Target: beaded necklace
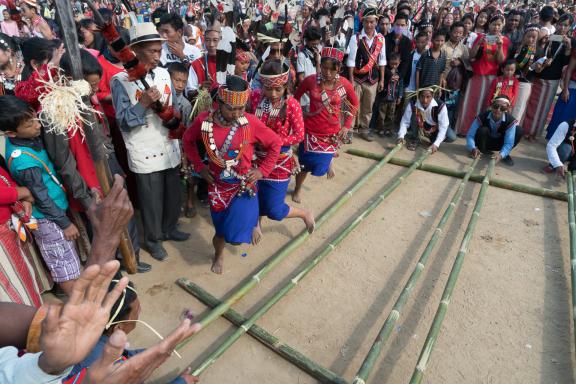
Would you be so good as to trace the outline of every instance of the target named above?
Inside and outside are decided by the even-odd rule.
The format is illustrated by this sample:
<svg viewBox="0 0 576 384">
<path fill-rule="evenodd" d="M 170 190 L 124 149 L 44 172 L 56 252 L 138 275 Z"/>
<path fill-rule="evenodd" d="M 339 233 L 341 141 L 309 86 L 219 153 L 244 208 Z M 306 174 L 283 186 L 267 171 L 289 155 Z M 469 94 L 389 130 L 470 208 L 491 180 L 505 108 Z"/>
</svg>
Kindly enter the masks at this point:
<svg viewBox="0 0 576 384">
<path fill-rule="evenodd" d="M 318 79 L 318 83 L 321 89 L 320 93 L 321 95 L 322 103 L 327 110 L 331 114 L 339 114 L 341 110 L 341 106 L 333 105 L 328 94 L 325 89 L 322 77 L 319 74 Z M 346 91 L 343 86 L 339 80 L 339 75 L 336 75 L 335 80 L 335 87 L 338 95 L 339 95 L 341 102 L 344 100 L 344 96 L 346 96 Z"/>
<path fill-rule="evenodd" d="M 260 120 L 264 114 L 268 114 L 268 121 L 275 119 L 279 116 L 281 110 L 284 104 L 284 97 L 282 99 L 277 107 L 272 107 L 272 103 L 270 101 L 267 97 L 263 97 L 255 110 L 255 114 Z M 269 127 L 271 126 L 267 124 Z"/>
<path fill-rule="evenodd" d="M 217 147 L 214 139 L 213 128 L 213 124 L 214 112 L 210 112 L 207 118 L 202 124 L 201 130 L 203 142 L 209 157 L 215 164 L 226 171 L 225 176 L 230 176 L 242 179 L 232 167 L 238 165 L 242 155 L 247 146 L 249 139 L 248 121 L 244 115 L 233 122 L 229 132 L 221 148 Z M 236 134 L 239 129 L 242 129 L 244 137 L 241 145 L 239 151 L 228 151 Z M 222 154 L 227 154 L 231 159 L 226 161 Z M 221 114 L 219 120 L 222 121 Z M 231 156 L 232 152 L 236 156 Z"/>
</svg>

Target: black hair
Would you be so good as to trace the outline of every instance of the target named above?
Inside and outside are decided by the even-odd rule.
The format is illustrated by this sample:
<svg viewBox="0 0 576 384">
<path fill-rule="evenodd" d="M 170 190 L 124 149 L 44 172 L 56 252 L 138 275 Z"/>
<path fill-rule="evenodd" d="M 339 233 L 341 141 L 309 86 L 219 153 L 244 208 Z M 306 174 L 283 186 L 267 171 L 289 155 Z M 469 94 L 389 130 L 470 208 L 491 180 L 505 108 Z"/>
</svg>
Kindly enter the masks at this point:
<svg viewBox="0 0 576 384">
<path fill-rule="evenodd" d="M 425 38 L 428 39 L 428 34 L 423 32 L 418 32 L 415 37 L 414 40 L 421 38 Z"/>
<path fill-rule="evenodd" d="M 167 70 L 171 76 L 176 73 L 179 73 L 184 74 L 188 76 L 189 72 L 189 70 L 183 63 L 179 62 L 173 62 L 168 65 Z"/>
<path fill-rule="evenodd" d="M 58 48 L 63 43 L 57 39 L 50 40 L 36 37 L 33 37 L 24 41 L 21 46 L 21 50 L 25 66 L 22 73 L 23 80 L 27 79 L 33 70 L 31 63 L 33 59 L 37 64 L 52 59 L 54 49 Z"/>
<path fill-rule="evenodd" d="M 89 52 L 84 49 L 80 49 L 80 53 L 82 72 L 83 76 L 96 75 L 102 77 L 103 71 L 101 66 L 97 59 Z M 68 52 L 65 52 L 60 62 L 60 66 L 64 72 L 68 76 L 72 76 L 72 64 L 70 56 Z"/>
<path fill-rule="evenodd" d="M 150 19 L 157 28 L 158 26 L 160 21 L 163 16 L 168 13 L 167 9 L 162 7 L 159 7 L 150 15 Z"/>
<path fill-rule="evenodd" d="M 461 21 L 462 23 L 467 19 L 471 20 L 474 25 L 475 23 L 475 16 L 471 13 L 467 13 L 462 16 Z"/>
<path fill-rule="evenodd" d="M 443 28 L 442 28 L 433 32 L 432 36 L 432 40 L 436 39 L 437 37 L 442 36 L 446 39 L 447 35 L 447 31 Z"/>
<path fill-rule="evenodd" d="M 568 20 L 570 24 L 571 27 L 574 22 L 574 17 L 569 13 L 565 13 L 561 15 L 558 20 L 558 23 L 562 23 Z"/>
<path fill-rule="evenodd" d="M 513 65 L 517 66 L 517 63 L 515 59 L 507 59 L 500 65 L 500 69 L 502 73 L 503 71 L 506 66 Z"/>
<path fill-rule="evenodd" d="M 395 18 L 394 22 L 396 22 L 396 20 L 400 20 L 404 19 L 407 23 L 409 20 L 409 19 L 408 15 L 402 14 L 397 14 Z"/>
<path fill-rule="evenodd" d="M 540 22 L 541 21 L 548 22 L 553 20 L 554 16 L 554 8 L 551 6 L 547 5 L 547 6 L 542 7 L 539 13 Z"/>
<path fill-rule="evenodd" d="M 107 8 L 99 8 L 99 10 L 98 10 L 100 14 L 103 18 L 106 23 L 110 22 L 113 19 L 114 13 L 113 11 Z"/>
<path fill-rule="evenodd" d="M 185 17 L 185 21 L 188 23 L 194 23 L 196 18 L 194 17 L 196 16 L 192 15 L 186 14 Z"/>
<path fill-rule="evenodd" d="M 113 321 L 125 320 L 130 312 L 131 308 L 130 307 L 132 303 L 136 300 L 138 296 L 132 289 L 126 288 L 125 290 L 111 308 L 110 317 L 111 320 L 113 315 L 114 316 L 120 307 L 120 309 Z M 110 292 L 113 290 L 117 283 L 113 281 L 110 284 L 108 291 Z M 129 282 L 127 286 L 134 288 L 133 282 Z M 119 304 L 122 304 L 121 308 Z M 124 300 L 122 301 L 123 296 Z"/>
<path fill-rule="evenodd" d="M 450 28 L 450 32 L 452 32 L 457 28 L 463 28 L 465 31 L 465 27 L 463 23 L 459 21 L 453 23 Z"/>
<path fill-rule="evenodd" d="M 4 43 L 0 45 L 0 50 L 7 51 L 7 49 L 11 49 L 13 51 L 17 50 L 18 48 L 13 39 L 9 36 L 3 33 L 0 33 L 0 40 L 4 41 Z"/>
<path fill-rule="evenodd" d="M 309 40 L 307 41 L 314 40 L 319 40 L 323 37 L 322 36 L 320 29 L 316 27 L 311 26 L 307 28 L 306 29 L 304 33 L 304 39 Z"/>
<path fill-rule="evenodd" d="M 388 56 L 387 60 L 388 62 L 393 61 L 401 61 L 401 57 L 399 53 L 393 52 L 391 52 Z"/>
<path fill-rule="evenodd" d="M 226 88 L 231 91 L 242 92 L 242 91 L 246 91 L 249 87 L 248 83 L 243 79 L 241 77 L 232 75 L 228 75 L 226 78 Z"/>
<path fill-rule="evenodd" d="M 330 17 L 330 13 L 327 9 L 323 8 L 321 8 L 315 12 L 313 16 L 313 17 L 315 20 L 319 20 L 321 16 L 325 16 Z"/>
<path fill-rule="evenodd" d="M 183 30 L 184 28 L 184 22 L 183 22 L 181 17 L 178 15 L 174 13 L 168 13 L 163 15 L 160 19 L 160 21 L 155 25 L 159 28 L 160 26 L 168 24 L 172 26 L 174 30 L 178 31 L 179 30 Z"/>
<path fill-rule="evenodd" d="M 15 132 L 21 123 L 31 118 L 35 114 L 34 108 L 24 101 L 12 95 L 4 95 L 0 97 L 0 130 L 4 132 Z"/>
<path fill-rule="evenodd" d="M 337 69 L 341 68 L 342 62 L 330 57 L 325 57 L 321 58 L 321 64 L 322 64 L 327 62 L 332 63 L 334 69 L 339 70 Z"/>
</svg>

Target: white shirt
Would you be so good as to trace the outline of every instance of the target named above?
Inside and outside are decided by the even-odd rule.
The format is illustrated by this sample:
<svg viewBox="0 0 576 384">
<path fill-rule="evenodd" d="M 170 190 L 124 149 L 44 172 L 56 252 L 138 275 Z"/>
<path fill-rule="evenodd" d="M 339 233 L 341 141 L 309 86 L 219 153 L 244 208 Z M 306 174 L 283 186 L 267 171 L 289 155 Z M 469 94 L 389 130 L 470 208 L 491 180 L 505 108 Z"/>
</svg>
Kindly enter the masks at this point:
<svg viewBox="0 0 576 384">
<path fill-rule="evenodd" d="M 170 63 L 175 62 L 181 62 L 180 58 L 171 52 L 166 41 L 162 45 L 162 49 L 160 61 L 163 67 Z M 183 51 L 187 58 L 191 62 L 198 58 L 202 56 L 200 49 L 193 45 L 187 44 L 189 43 L 184 43 L 184 47 Z"/>
<path fill-rule="evenodd" d="M 52 384 L 61 383 L 64 378 L 71 372 L 72 366 L 59 375 L 50 375 L 41 370 L 38 364 L 38 360 L 41 353 L 28 353 L 18 358 L 18 350 L 13 347 L 4 347 L 0 349 L 0 383 L 4 384 L 21 383 L 41 383 Z"/>
<path fill-rule="evenodd" d="M 412 92 L 416 90 L 416 67 L 419 60 L 422 54 L 417 52 L 418 51 L 414 51 L 412 61 L 412 66 L 411 73 L 410 82 L 406 90 Z"/>
<path fill-rule="evenodd" d="M 349 46 L 349 55 L 345 64 L 349 67 L 355 67 L 357 50 L 358 50 L 357 40 L 356 36 L 353 36 L 350 41 Z M 386 51 L 384 38 L 382 37 L 383 41 L 382 48 L 379 54 L 378 59 L 376 65 L 381 66 L 386 66 L 387 63 L 386 58 Z M 370 39 L 366 34 L 364 30 L 359 34 L 359 41 L 366 37 L 366 42 L 368 47 L 371 48 L 376 36 L 381 34 L 375 32 L 374 36 Z"/>
<path fill-rule="evenodd" d="M 556 168 L 563 165 L 558 154 L 557 149 L 564 141 L 569 130 L 569 126 L 567 122 L 562 122 L 557 128 L 554 134 L 548 142 L 546 148 L 547 156 L 549 161 L 553 168 Z"/>
<path fill-rule="evenodd" d="M 478 34 L 472 31 L 471 31 L 468 36 L 468 37 L 463 39 L 463 43 L 470 49 L 471 49 L 474 43 L 478 36 Z"/>
<path fill-rule="evenodd" d="M 437 148 L 444 141 L 449 124 L 449 120 L 446 106 L 444 107 L 438 112 L 438 134 L 434 144 Z M 411 123 L 412 113 L 412 106 L 410 102 L 406 107 L 400 124 L 400 128 L 398 134 L 398 138 L 402 139 L 404 138 Z M 433 119 L 432 114 L 432 108 L 438 106 L 437 102 L 433 99 L 426 110 L 423 108 L 419 100 L 416 101 L 415 107 L 424 112 L 424 116 L 425 122 L 431 125 L 436 125 L 436 123 Z"/>
</svg>

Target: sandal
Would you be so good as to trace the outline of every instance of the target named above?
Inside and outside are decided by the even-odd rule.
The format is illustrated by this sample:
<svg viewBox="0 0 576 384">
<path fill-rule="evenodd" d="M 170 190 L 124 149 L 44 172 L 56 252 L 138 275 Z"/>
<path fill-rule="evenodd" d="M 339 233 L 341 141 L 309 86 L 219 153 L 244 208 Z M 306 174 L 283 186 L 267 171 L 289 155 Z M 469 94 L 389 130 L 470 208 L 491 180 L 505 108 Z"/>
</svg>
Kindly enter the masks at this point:
<svg viewBox="0 0 576 384">
<path fill-rule="evenodd" d="M 408 142 L 406 145 L 406 149 L 411 151 L 415 151 L 418 145 L 416 142 Z"/>
</svg>

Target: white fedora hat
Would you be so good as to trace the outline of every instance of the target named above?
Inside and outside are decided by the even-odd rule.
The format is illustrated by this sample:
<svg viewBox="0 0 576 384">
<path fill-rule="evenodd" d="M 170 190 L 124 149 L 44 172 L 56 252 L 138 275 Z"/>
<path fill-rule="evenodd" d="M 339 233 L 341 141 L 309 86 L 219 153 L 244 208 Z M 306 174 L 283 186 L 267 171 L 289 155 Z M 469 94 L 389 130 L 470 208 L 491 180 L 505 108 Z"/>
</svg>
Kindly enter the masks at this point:
<svg viewBox="0 0 576 384">
<path fill-rule="evenodd" d="M 145 23 L 138 23 L 132 26 L 129 31 L 130 39 L 130 46 L 145 42 L 156 41 L 165 41 L 165 39 L 161 37 L 157 30 L 155 25 L 149 21 Z"/>
</svg>

